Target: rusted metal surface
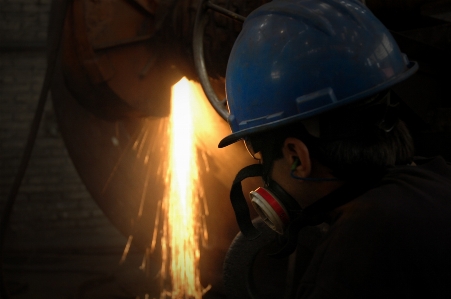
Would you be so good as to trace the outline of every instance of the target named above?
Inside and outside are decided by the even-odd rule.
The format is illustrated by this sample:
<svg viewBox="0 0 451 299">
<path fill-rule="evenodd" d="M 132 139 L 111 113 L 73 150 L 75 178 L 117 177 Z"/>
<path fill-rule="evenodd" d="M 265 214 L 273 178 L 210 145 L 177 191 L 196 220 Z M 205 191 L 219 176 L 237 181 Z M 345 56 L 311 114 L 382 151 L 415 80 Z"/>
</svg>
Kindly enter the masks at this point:
<svg viewBox="0 0 451 299">
<path fill-rule="evenodd" d="M 80 176 L 93 198 L 112 223 L 126 236 L 133 235 L 133 244 L 144 251 L 149 247 L 152 239 L 159 200 L 163 198 L 166 187 L 161 162 L 167 150 L 164 146 L 169 136 L 159 130 L 170 111 L 170 93 L 172 85 L 182 77 L 196 78 L 192 54 L 192 25 L 194 21 L 196 1 L 180 1 L 164 6 L 161 11 L 167 18 L 152 16 L 149 10 L 140 7 L 144 2 L 111 0 L 75 0 L 66 20 L 61 62 L 52 87 L 52 97 L 61 132 L 69 153 Z M 210 114 L 215 117 L 213 122 L 205 125 L 209 128 L 214 128 L 198 147 L 198 151 L 204 158 L 200 177 L 210 214 L 206 219 L 210 239 L 206 247 L 201 248 L 201 277 L 203 285 L 213 285 L 212 292 L 222 292 L 222 265 L 224 257 L 232 240 L 238 231 L 234 215 L 228 200 L 229 188 L 234 176 L 241 167 L 254 162 L 239 143 L 225 150 L 216 149 L 219 138 L 229 133 L 229 126 L 211 109 Z M 210 73 L 218 78 L 211 80 L 218 92 L 223 93 L 223 75 L 226 57 L 210 55 Z M 258 181 L 250 180 L 243 184 L 247 192 L 256 187 Z M 143 161 L 143 152 L 152 147 L 146 165 Z M 151 258 L 161 259 L 158 243 Z M 232 31 L 230 37 L 236 35 L 238 31 Z M 154 6 L 155 11 L 159 12 L 159 6 Z M 228 42 L 229 48 L 233 43 L 233 39 Z M 142 204 L 142 216 L 138 216 Z M 229 31 L 228 25 L 222 30 Z M 217 70 L 219 64 L 223 70 Z M 207 44 L 207 52 L 211 51 Z"/>
<path fill-rule="evenodd" d="M 159 209 L 158 202 L 163 197 L 166 187 L 161 163 L 165 158 L 167 152 L 164 147 L 169 137 L 158 130 L 165 118 L 132 118 L 112 122 L 97 117 L 79 105 L 65 86 L 60 72 L 55 77 L 52 93 L 55 112 L 57 116 L 60 128 L 69 153 L 79 174 L 93 198 L 112 223 L 126 236 L 133 235 L 133 244 L 144 251 L 150 245 L 155 224 L 155 217 Z M 204 158 L 202 163 L 209 163 L 201 166 L 200 181 L 205 191 L 205 196 L 210 212 L 206 219 L 210 238 L 207 247 L 202 249 L 201 270 L 205 285 L 212 284 L 215 289 L 221 288 L 222 262 L 229 245 L 238 231 L 233 212 L 228 199 L 229 186 L 238 170 L 246 165 L 255 162 L 249 156 L 241 143 L 224 150 L 217 149 L 219 137 L 229 132 L 228 126 L 220 117 L 216 116 L 217 123 L 207 125 L 215 128 L 214 134 L 203 138 L 203 142 L 197 145 L 198 151 Z M 249 191 L 259 183 L 251 180 L 243 187 Z M 142 217 L 137 217 L 143 199 Z M 149 153 L 147 165 L 144 163 L 145 153 Z M 159 259 L 158 248 L 152 257 Z"/>
<path fill-rule="evenodd" d="M 75 0 L 66 20 L 65 32 L 63 65 L 64 73 L 68 87 L 82 105 L 100 117 L 108 119 L 116 119 L 129 116 L 163 116 L 169 113 L 170 88 L 181 76 L 171 66 L 168 47 L 161 44 L 157 36 L 156 18 L 153 12 L 157 4 L 146 1 L 96 0 L 98 1 Z M 147 3 L 146 9 L 142 9 L 143 3 Z"/>
<path fill-rule="evenodd" d="M 65 28 L 63 67 L 68 88 L 83 106 L 100 117 L 107 119 L 119 119 L 123 117 L 162 116 L 169 114 L 169 91 L 171 86 L 180 79 L 180 73 L 192 79 L 197 79 L 193 61 L 192 44 L 193 29 L 196 11 L 199 1 L 193 0 L 167 0 L 163 1 L 139 0 L 75 0 L 67 17 Z M 204 44 L 206 65 L 212 78 L 220 82 L 223 90 L 226 62 L 234 41 L 241 28 L 241 23 L 209 10 Z M 258 6 L 268 1 L 235 1 L 217 3 L 234 12 L 245 16 Z"/>
</svg>

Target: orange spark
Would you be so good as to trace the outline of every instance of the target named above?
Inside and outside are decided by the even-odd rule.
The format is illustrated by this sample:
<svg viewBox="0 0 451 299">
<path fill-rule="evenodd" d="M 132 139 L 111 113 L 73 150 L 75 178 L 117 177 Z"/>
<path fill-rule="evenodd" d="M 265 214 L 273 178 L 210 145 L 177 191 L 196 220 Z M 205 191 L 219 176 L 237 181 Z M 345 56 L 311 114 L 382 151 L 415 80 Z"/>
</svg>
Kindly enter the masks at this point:
<svg viewBox="0 0 451 299">
<path fill-rule="evenodd" d="M 184 77 L 172 87 L 172 104 L 169 128 L 170 146 L 166 180 L 169 189 L 162 203 L 162 208 L 165 213 L 162 240 L 162 254 L 163 258 L 162 279 L 170 279 L 171 291 L 166 291 L 161 295 L 170 294 L 170 298 L 201 298 L 203 292 L 200 280 L 199 260 L 200 256 L 200 241 L 203 235 L 207 236 L 202 219 L 201 197 L 203 193 L 202 187 L 199 183 L 199 171 L 197 161 L 195 126 L 195 108 L 196 94 L 191 82 Z"/>
</svg>

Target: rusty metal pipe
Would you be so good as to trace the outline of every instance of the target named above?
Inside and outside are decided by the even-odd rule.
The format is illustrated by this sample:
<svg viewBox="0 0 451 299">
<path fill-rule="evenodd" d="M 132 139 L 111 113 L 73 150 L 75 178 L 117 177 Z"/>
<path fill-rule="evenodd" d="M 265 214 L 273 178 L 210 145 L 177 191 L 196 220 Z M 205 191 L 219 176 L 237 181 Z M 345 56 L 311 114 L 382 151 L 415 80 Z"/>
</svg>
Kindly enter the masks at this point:
<svg viewBox="0 0 451 299">
<path fill-rule="evenodd" d="M 233 19 L 238 21 L 243 22 L 245 21 L 245 17 L 242 16 L 224 8 L 211 2 L 212 1 L 206 1 L 205 6 L 206 4 L 206 7 L 218 12 Z"/>
<path fill-rule="evenodd" d="M 208 16 L 205 12 L 208 6 L 209 1 L 203 2 L 205 1 L 201 0 L 198 7 L 194 26 L 193 39 L 193 45 L 194 61 L 199 80 L 208 99 L 211 104 L 214 108 L 217 113 L 226 121 L 229 114 L 227 107 L 227 103 L 226 99 L 220 100 L 219 99 L 211 85 L 210 81 L 205 64 L 204 55 L 204 43 L 203 39 L 205 28 L 207 24 L 208 20 Z M 215 9 L 220 6 L 215 5 Z M 230 11 L 223 9 L 223 10 L 231 13 Z"/>
</svg>

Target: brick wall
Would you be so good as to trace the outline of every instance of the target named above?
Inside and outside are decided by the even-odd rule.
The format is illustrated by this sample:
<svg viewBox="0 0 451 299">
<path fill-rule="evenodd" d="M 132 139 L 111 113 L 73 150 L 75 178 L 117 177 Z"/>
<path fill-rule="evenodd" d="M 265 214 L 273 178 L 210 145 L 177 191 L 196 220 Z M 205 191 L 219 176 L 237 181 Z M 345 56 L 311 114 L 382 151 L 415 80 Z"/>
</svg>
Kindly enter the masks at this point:
<svg viewBox="0 0 451 299">
<path fill-rule="evenodd" d="M 106 218 L 90 196 L 75 170 L 62 141 L 50 101 L 48 101 L 30 162 L 16 202 L 12 216 L 8 244 L 18 248 L 22 246 L 53 247 L 77 247 L 115 245 L 121 246 L 124 241 L 117 231 Z M 46 65 L 46 57 L 45 48 L 48 22 L 51 0 L 0 0 L 0 210 L 3 206 L 15 174 L 16 174 L 39 96 L 44 77 Z"/>
<path fill-rule="evenodd" d="M 51 0 L 0 0 L 0 44 L 4 45 L 8 43 L 17 43 L 22 44 L 29 43 L 44 43 L 46 39 L 47 35 L 48 16 L 50 8 Z"/>
</svg>

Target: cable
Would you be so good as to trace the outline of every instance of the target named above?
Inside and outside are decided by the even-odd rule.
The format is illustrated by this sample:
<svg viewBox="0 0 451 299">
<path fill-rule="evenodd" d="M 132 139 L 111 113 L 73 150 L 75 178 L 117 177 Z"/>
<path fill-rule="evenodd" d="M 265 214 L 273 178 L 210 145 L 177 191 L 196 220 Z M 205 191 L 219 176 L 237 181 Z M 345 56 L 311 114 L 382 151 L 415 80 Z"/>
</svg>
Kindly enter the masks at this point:
<svg viewBox="0 0 451 299">
<path fill-rule="evenodd" d="M 53 33 L 55 38 L 49 49 L 47 67 L 36 110 L 31 124 L 22 158 L 16 175 L 7 197 L 0 224 L 0 299 L 8 299 L 9 295 L 5 283 L 3 273 L 4 246 L 7 230 L 8 229 L 13 207 L 20 187 L 26 171 L 36 139 L 46 102 L 47 97 L 49 92 L 56 64 L 62 36 L 67 8 L 72 0 L 52 0 L 51 13 L 57 21 L 56 23 L 49 22 L 49 30 L 56 29 Z"/>
</svg>

